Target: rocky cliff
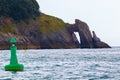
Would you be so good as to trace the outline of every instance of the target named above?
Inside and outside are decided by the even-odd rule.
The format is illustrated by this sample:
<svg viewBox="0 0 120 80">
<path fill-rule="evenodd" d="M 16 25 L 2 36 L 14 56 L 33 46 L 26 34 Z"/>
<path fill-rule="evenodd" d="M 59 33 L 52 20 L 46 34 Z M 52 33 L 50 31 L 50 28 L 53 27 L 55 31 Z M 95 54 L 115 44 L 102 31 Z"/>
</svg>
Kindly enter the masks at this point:
<svg viewBox="0 0 120 80">
<path fill-rule="evenodd" d="M 77 19 L 75 20 L 75 24 L 72 24 L 64 23 L 61 19 L 41 13 L 41 15 L 35 19 L 29 19 L 26 23 L 26 21 L 15 22 L 10 18 L 0 17 L 0 49 L 8 49 L 10 45 L 10 43 L 9 41 L 11 37 L 15 37 L 17 40 L 17 47 L 20 49 L 24 49 L 22 48 L 29 49 L 33 48 L 38 49 L 50 49 L 67 48 L 109 48 L 110 46 L 103 42 L 96 36 L 95 32 L 93 32 L 93 37 L 90 30 L 87 24 Z M 80 37 L 80 42 L 82 43 L 79 43 L 74 32 L 78 32 Z"/>
</svg>

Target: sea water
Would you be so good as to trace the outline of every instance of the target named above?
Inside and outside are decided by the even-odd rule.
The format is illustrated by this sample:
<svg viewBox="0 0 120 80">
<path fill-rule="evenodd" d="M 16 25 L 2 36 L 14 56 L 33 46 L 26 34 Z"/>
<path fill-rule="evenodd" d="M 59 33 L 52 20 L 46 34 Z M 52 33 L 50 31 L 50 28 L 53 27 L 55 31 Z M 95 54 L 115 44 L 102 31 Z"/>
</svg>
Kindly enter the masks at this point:
<svg viewBox="0 0 120 80">
<path fill-rule="evenodd" d="M 5 71 L 4 68 L 5 65 L 9 64 L 10 58 L 10 51 L 8 50 L 0 50 L 0 80 L 120 80 L 120 48 L 111 48 L 109 49 L 47 49 L 29 50 L 17 50 L 17 52 L 18 60 L 20 64 L 24 64 L 24 71 L 20 71 L 16 72 L 12 71 Z"/>
</svg>

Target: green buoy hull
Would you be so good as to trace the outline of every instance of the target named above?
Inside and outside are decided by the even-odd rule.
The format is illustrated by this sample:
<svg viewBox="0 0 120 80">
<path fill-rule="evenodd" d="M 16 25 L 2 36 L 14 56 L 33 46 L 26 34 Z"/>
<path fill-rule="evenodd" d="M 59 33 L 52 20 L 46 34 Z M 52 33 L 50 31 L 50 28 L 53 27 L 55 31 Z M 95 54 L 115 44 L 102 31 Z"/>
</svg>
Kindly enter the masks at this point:
<svg viewBox="0 0 120 80">
<path fill-rule="evenodd" d="M 23 71 L 24 67 L 24 65 L 20 64 L 10 64 L 5 66 L 5 71 Z"/>
<path fill-rule="evenodd" d="M 24 65 L 20 64 L 18 64 L 18 61 L 16 53 L 17 47 L 15 45 L 16 41 L 14 37 L 12 37 L 10 41 L 12 44 L 11 48 L 10 46 L 11 55 L 10 60 L 10 64 L 5 66 L 5 68 L 4 66 L 5 71 L 23 71 L 24 67 Z"/>
</svg>

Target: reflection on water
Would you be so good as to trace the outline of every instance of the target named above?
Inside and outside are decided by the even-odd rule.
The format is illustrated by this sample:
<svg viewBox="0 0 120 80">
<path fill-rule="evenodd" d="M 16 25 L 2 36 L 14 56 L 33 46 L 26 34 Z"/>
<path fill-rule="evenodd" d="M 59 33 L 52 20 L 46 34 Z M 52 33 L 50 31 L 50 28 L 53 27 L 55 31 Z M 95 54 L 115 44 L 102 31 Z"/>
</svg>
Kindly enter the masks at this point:
<svg viewBox="0 0 120 80">
<path fill-rule="evenodd" d="M 9 63 L 10 56 L 10 52 L 7 50 L 1 50 L 0 53 L 0 80 L 119 80 L 120 78 L 120 48 L 115 48 L 111 49 L 54 49 L 36 50 L 26 50 L 26 52 L 23 51 L 25 50 L 18 50 L 17 53 L 18 57 L 18 61 L 23 64 L 25 65 L 24 71 L 15 72 L 5 71 L 4 70 L 4 66 Z"/>
</svg>

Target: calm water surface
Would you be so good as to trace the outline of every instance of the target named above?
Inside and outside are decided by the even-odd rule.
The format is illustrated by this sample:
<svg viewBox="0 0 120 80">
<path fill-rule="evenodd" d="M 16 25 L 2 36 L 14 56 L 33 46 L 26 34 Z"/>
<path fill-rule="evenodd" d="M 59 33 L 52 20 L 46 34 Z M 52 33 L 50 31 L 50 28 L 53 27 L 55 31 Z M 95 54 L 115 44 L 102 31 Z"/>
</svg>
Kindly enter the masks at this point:
<svg viewBox="0 0 120 80">
<path fill-rule="evenodd" d="M 20 64 L 24 64 L 25 67 L 24 70 L 25 71 L 17 72 L 4 71 L 4 66 L 8 64 L 9 64 L 10 55 L 10 51 L 8 50 L 0 50 L 0 80 L 120 80 L 120 48 L 113 48 L 111 49 L 54 49 L 36 50 L 19 50 L 18 49 L 17 54 L 19 61 Z"/>
</svg>

